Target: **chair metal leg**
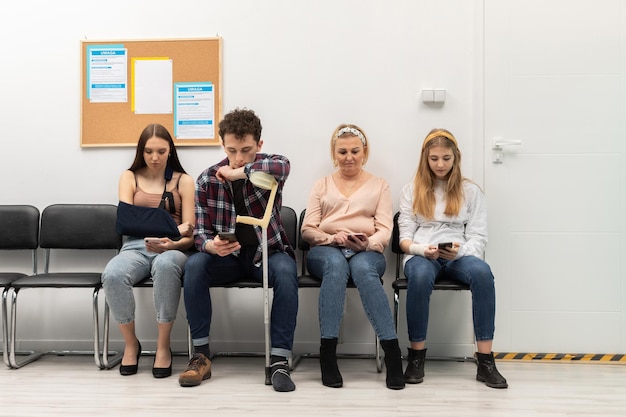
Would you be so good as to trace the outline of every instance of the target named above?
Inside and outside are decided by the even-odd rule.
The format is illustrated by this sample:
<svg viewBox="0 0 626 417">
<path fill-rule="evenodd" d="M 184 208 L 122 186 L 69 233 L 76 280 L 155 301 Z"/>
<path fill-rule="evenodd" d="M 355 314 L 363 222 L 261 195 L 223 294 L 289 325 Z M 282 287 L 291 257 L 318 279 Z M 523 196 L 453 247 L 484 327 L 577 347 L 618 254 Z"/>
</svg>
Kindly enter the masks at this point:
<svg viewBox="0 0 626 417">
<path fill-rule="evenodd" d="M 381 373 L 383 369 L 383 354 L 378 336 L 376 336 L 375 341 L 375 350 L 376 368 L 378 373 Z"/>
<path fill-rule="evenodd" d="M 296 355 L 291 358 L 290 371 L 294 371 L 297 366 L 303 358 L 302 354 L 297 354 L 299 355 Z"/>
<path fill-rule="evenodd" d="M 398 329 L 398 322 L 399 316 L 400 300 L 399 291 L 398 289 L 394 289 L 394 320 L 396 333 L 397 335 Z"/>
<path fill-rule="evenodd" d="M 9 360 L 9 342 L 8 337 L 9 333 L 8 329 L 7 306 L 7 296 L 9 291 L 9 287 L 4 287 L 2 294 L 2 323 L 3 345 L 3 360 L 7 367 L 11 368 L 11 364 Z"/>
<path fill-rule="evenodd" d="M 110 319 L 110 313 L 108 303 L 105 299 L 104 316 L 103 320 L 104 324 L 103 335 L 102 365 L 102 369 L 110 369 L 114 367 L 120 363 L 124 353 L 110 352 L 114 354 L 113 359 L 109 359 L 109 341 Z"/>
<path fill-rule="evenodd" d="M 96 365 L 99 369 L 103 369 L 104 366 L 100 352 L 99 318 L 99 310 L 98 299 L 100 288 L 95 288 L 92 297 L 93 312 L 94 338 L 94 358 Z"/>
<path fill-rule="evenodd" d="M 26 353 L 26 358 L 22 361 L 18 362 L 16 358 L 16 309 L 17 295 L 20 289 L 14 289 L 12 293 L 11 300 L 11 321 L 10 350 L 9 348 L 10 353 L 9 358 L 11 368 L 19 368 L 38 359 L 46 353 L 41 351 L 31 351 Z"/>
<path fill-rule="evenodd" d="M 188 359 L 190 360 L 192 357 L 194 353 L 194 348 L 189 325 L 187 325 L 187 332 L 188 352 Z"/>
</svg>

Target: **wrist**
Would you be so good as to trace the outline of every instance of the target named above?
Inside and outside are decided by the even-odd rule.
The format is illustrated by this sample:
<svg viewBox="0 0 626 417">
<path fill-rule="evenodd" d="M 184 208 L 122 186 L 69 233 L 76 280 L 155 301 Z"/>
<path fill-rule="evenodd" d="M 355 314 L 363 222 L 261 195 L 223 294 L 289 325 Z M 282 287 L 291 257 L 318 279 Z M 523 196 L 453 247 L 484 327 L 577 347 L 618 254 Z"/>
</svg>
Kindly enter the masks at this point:
<svg viewBox="0 0 626 417">
<path fill-rule="evenodd" d="M 409 246 L 409 252 L 410 254 L 415 255 L 424 256 L 425 251 L 428 247 L 428 245 L 426 244 L 420 244 L 414 243 Z"/>
<path fill-rule="evenodd" d="M 253 163 L 248 163 L 244 165 L 243 170 L 244 173 L 246 177 L 249 177 L 250 173 Z"/>
</svg>

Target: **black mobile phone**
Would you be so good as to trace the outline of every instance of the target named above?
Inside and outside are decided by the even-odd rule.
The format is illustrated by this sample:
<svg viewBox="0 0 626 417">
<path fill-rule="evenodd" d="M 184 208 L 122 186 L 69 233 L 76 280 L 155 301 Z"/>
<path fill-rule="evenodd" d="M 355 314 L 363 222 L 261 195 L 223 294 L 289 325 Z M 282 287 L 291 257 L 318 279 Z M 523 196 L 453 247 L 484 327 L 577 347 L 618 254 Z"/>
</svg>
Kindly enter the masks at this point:
<svg viewBox="0 0 626 417">
<path fill-rule="evenodd" d="M 219 232 L 218 235 L 219 236 L 221 240 L 225 240 L 229 242 L 236 242 L 237 240 L 236 234 L 235 233 L 227 232 Z"/>
<path fill-rule="evenodd" d="M 438 245 L 438 249 L 445 249 L 452 248 L 453 245 L 452 242 L 446 242 L 442 243 L 439 243 Z"/>
<path fill-rule="evenodd" d="M 348 235 L 348 239 L 349 239 L 353 241 L 359 240 L 361 241 L 365 240 L 366 235 L 363 233 L 355 233 Z"/>
</svg>

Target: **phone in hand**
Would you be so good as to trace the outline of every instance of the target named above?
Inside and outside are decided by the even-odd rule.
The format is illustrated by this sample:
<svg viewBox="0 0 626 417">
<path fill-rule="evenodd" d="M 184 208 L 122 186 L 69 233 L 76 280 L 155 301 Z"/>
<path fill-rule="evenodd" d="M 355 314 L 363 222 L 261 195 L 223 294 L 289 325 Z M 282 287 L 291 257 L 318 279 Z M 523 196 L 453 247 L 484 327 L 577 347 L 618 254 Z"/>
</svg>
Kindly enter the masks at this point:
<svg viewBox="0 0 626 417">
<path fill-rule="evenodd" d="M 162 243 L 160 238 L 154 237 L 145 237 L 144 239 L 145 243 L 155 243 L 160 244 Z"/>
<path fill-rule="evenodd" d="M 443 243 L 439 243 L 438 245 L 438 249 L 451 249 L 453 245 L 453 243 L 451 242 L 445 242 Z"/>
<path fill-rule="evenodd" d="M 219 232 L 218 235 L 218 237 L 222 240 L 228 241 L 229 243 L 236 242 L 237 240 L 236 234 L 231 232 Z"/>
<path fill-rule="evenodd" d="M 349 235 L 348 234 L 348 239 L 354 242 L 359 241 L 363 241 L 366 239 L 366 235 L 363 233 L 354 233 Z"/>
</svg>

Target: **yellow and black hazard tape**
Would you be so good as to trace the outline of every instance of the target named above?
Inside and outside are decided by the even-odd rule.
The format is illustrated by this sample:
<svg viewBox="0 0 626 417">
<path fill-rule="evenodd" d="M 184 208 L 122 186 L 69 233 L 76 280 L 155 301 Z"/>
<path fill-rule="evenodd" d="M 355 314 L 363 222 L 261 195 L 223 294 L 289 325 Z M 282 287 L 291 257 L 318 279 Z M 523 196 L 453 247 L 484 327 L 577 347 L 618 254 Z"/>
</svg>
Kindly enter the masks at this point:
<svg viewBox="0 0 626 417">
<path fill-rule="evenodd" d="M 495 359 L 499 360 L 522 361 L 561 361 L 584 362 L 619 363 L 626 364 L 626 354 L 577 354 L 555 353 L 522 353 L 498 352 L 494 354 Z"/>
</svg>

